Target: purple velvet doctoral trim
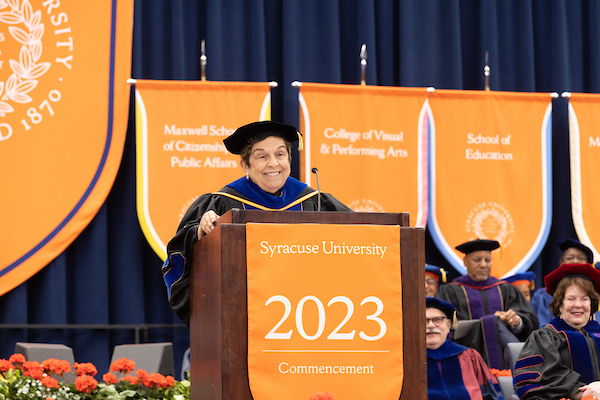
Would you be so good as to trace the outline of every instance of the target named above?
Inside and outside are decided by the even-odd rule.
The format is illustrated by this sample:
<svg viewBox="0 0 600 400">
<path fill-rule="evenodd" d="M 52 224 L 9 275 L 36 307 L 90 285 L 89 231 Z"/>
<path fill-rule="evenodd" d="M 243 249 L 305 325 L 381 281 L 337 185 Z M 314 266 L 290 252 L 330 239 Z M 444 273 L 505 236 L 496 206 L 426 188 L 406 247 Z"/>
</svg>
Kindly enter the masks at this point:
<svg viewBox="0 0 600 400">
<path fill-rule="evenodd" d="M 473 319 L 478 319 L 486 315 L 484 300 L 483 302 L 482 290 L 478 289 L 474 289 L 468 286 L 463 286 L 466 292 L 468 302 L 467 303 L 470 309 L 471 317 Z"/>
<path fill-rule="evenodd" d="M 490 276 L 486 281 L 479 282 L 472 279 L 467 275 L 465 275 L 453 280 L 453 283 L 461 284 L 466 289 L 468 304 L 470 308 L 471 316 L 473 319 L 477 319 L 489 314 L 492 314 L 497 311 L 503 311 L 502 297 L 500 290 L 495 287 L 504 282 Z M 486 291 L 488 309 L 486 310 L 483 298 L 482 291 Z"/>
<path fill-rule="evenodd" d="M 494 368 L 502 369 L 502 356 L 501 351 L 498 345 L 499 341 L 496 325 L 497 319 L 493 314 L 497 311 L 503 311 L 503 304 L 501 291 L 496 287 L 503 282 L 493 277 L 489 277 L 486 281 L 479 282 L 472 279 L 467 275 L 454 279 L 453 283 L 460 284 L 465 290 L 468 305 L 472 319 L 481 319 L 484 340 L 490 366 Z M 484 301 L 484 297 L 483 292 L 485 292 L 487 301 Z"/>
<path fill-rule="evenodd" d="M 493 315 L 489 315 L 481 318 L 481 320 L 483 331 L 483 335 L 485 338 L 485 342 L 486 350 L 488 354 L 488 359 L 490 367 L 500 369 L 502 369 L 502 356 L 498 344 L 500 341 L 497 333 L 496 324 L 497 318 Z"/>
<path fill-rule="evenodd" d="M 499 282 L 499 280 L 495 278 L 490 276 L 486 281 L 476 281 L 472 279 L 469 275 L 463 275 L 453 280 L 453 282 L 456 282 L 466 284 L 472 286 L 489 286 L 495 283 Z"/>
</svg>

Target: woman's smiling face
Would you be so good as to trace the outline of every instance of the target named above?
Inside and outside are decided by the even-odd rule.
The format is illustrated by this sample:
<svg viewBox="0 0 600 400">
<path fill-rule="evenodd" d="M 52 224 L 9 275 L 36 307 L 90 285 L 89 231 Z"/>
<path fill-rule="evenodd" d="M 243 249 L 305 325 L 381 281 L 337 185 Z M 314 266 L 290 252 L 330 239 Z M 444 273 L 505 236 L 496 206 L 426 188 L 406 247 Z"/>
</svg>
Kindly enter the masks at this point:
<svg viewBox="0 0 600 400">
<path fill-rule="evenodd" d="M 581 329 L 589 322 L 591 310 L 591 299 L 585 291 L 577 285 L 574 284 L 567 287 L 562 304 L 559 309 L 561 314 L 561 318 L 572 327 L 576 329 Z"/>
<path fill-rule="evenodd" d="M 259 142 L 253 144 L 249 159 L 249 166 L 242 161 L 242 167 L 251 180 L 256 184 L 264 191 L 273 194 L 282 188 L 291 172 L 290 157 L 286 144 L 283 138 L 276 136 L 270 136 Z"/>
</svg>

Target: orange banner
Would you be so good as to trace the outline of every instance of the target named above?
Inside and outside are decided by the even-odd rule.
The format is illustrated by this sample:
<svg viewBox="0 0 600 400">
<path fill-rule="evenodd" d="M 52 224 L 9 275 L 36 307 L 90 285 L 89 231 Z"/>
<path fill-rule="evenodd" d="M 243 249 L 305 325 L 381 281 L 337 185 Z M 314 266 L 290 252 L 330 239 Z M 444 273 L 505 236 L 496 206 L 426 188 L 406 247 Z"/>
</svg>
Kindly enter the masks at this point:
<svg viewBox="0 0 600 400">
<path fill-rule="evenodd" d="M 466 270 L 462 261 L 464 255 L 453 248 L 457 245 L 476 238 L 499 240 L 502 249 L 493 253 L 492 276 L 499 278 L 526 270 L 538 256 L 547 240 L 551 222 L 551 94 L 437 90 L 429 96 L 430 110 L 422 115 L 430 120 L 430 201 L 429 228 L 434 242 L 456 270 L 464 274 Z"/>
<path fill-rule="evenodd" d="M 158 255 L 164 260 L 166 256 L 166 245 L 175 233 L 183 216 L 191 204 L 202 194 L 217 190 L 242 176 L 243 172 L 239 164 L 240 156 L 229 154 L 222 141 L 240 126 L 259 120 L 270 120 L 270 88 L 268 83 L 187 81 L 162 81 L 136 80 L 137 197 L 138 218 L 146 238 Z"/>
<path fill-rule="evenodd" d="M 427 95 L 426 89 L 417 89 L 365 86 L 303 83 L 300 89 L 301 125 L 300 131 L 305 135 L 305 152 L 301 164 L 301 180 L 313 187 L 317 187 L 312 168 L 318 168 L 321 190 L 332 194 L 355 211 L 368 212 L 410 212 L 411 226 L 425 227 L 427 219 L 427 128 L 419 124 L 419 115 L 422 111 Z"/>
<path fill-rule="evenodd" d="M 246 228 L 248 305 L 248 369 L 250 388 L 254 399 L 306 400 L 317 392 L 328 392 L 338 399 L 359 400 L 370 398 L 382 400 L 398 400 L 402 388 L 403 374 L 402 298 L 400 268 L 400 228 L 395 226 L 351 225 L 296 225 L 248 223 Z"/>
<path fill-rule="evenodd" d="M 104 202 L 112 186 L 120 164 L 125 140 L 130 88 L 126 81 L 130 77 L 133 15 L 133 0 L 80 2 L 12 0 L 0 2 L 0 41 L 2 45 L 0 64 L 0 153 L 2 198 L 0 240 L 0 295 L 14 288 L 36 273 L 67 248 L 90 222 Z"/>
<path fill-rule="evenodd" d="M 600 197 L 600 180 L 597 173 L 600 169 L 600 137 L 598 130 L 600 123 L 600 95 L 594 94 L 579 94 L 572 93 L 569 102 L 569 121 L 571 176 L 571 194 L 573 222 L 580 241 L 593 250 L 595 260 L 600 260 L 600 255 L 598 251 L 600 247 L 600 232 L 597 228 L 600 224 L 600 209 L 598 209 L 597 202 Z"/>
</svg>

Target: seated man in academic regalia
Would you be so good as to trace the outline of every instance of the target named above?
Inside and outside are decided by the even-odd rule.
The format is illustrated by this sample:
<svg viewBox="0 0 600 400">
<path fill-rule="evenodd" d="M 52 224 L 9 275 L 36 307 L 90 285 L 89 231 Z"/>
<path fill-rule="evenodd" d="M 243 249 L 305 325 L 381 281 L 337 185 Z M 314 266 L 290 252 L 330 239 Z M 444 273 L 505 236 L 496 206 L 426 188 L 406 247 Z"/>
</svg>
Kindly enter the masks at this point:
<svg viewBox="0 0 600 400">
<path fill-rule="evenodd" d="M 433 297 L 436 293 L 440 285 L 447 282 L 447 276 L 446 272 L 443 268 L 433 265 L 429 264 L 425 264 L 425 270 L 426 268 L 425 277 L 425 290 L 426 296 Z"/>
<path fill-rule="evenodd" d="M 455 248 L 465 254 L 463 261 L 467 270 L 466 274 L 439 288 L 436 297 L 452 303 L 456 307 L 459 324 L 464 320 L 470 320 L 468 331 L 464 334 L 456 335 L 454 339 L 457 343 L 474 348 L 479 351 L 491 368 L 506 369 L 510 367 L 503 357 L 503 351 L 507 343 L 524 341 L 532 331 L 538 327 L 538 318 L 520 291 L 509 283 L 502 281 L 490 276 L 492 261 L 492 251 L 500 247 L 498 241 L 477 239 L 460 245 Z"/>
<path fill-rule="evenodd" d="M 448 339 L 448 335 L 455 317 L 455 307 L 450 303 L 431 297 L 426 297 L 426 335 L 428 382 L 428 400 L 474 399 L 483 399 L 487 400 L 502 399 L 502 392 L 497 379 L 490 371 L 480 354 L 476 350 L 458 344 Z"/>
</svg>

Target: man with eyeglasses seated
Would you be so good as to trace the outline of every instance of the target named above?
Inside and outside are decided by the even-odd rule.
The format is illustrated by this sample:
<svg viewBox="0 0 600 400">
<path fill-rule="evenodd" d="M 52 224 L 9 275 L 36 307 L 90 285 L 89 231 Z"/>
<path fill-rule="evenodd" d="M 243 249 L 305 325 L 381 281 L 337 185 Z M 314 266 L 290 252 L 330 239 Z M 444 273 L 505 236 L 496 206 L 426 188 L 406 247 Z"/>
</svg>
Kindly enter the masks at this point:
<svg viewBox="0 0 600 400">
<path fill-rule="evenodd" d="M 451 328 L 455 319 L 455 307 L 448 302 L 431 297 L 426 297 L 426 337 L 428 381 L 428 400 L 470 399 L 503 399 L 501 389 L 497 379 L 490 371 L 480 354 L 474 349 L 460 345 L 448 339 Z"/>
<path fill-rule="evenodd" d="M 579 264 L 588 263 L 593 265 L 593 253 L 591 249 L 573 238 L 567 238 L 559 243 L 558 246 L 561 253 L 559 261 L 559 266 L 566 264 Z M 538 316 L 539 322 L 539 327 L 540 329 L 555 318 L 550 310 L 550 304 L 553 298 L 551 295 L 546 292 L 545 288 L 541 288 L 534 292 L 530 302 L 531 306 Z"/>
<path fill-rule="evenodd" d="M 456 307 L 459 326 L 454 339 L 457 343 L 474 348 L 480 352 L 490 368 L 505 369 L 511 368 L 502 356 L 506 343 L 524 341 L 534 329 L 538 328 L 538 318 L 523 295 L 515 286 L 491 276 L 492 252 L 500 247 L 499 242 L 494 240 L 477 239 L 456 246 L 457 250 L 465 254 L 463 261 L 468 273 L 439 288 L 436 297 L 449 302 Z M 457 332 L 463 330 L 460 324 L 467 326 L 459 336 Z"/>
<path fill-rule="evenodd" d="M 425 270 L 426 268 L 425 277 L 425 292 L 426 296 L 433 297 L 436 293 L 440 285 L 447 282 L 447 276 L 446 272 L 443 268 L 433 265 L 429 264 L 425 264 Z"/>
</svg>

